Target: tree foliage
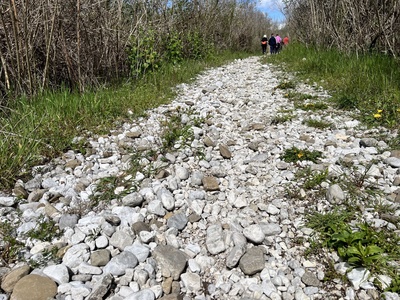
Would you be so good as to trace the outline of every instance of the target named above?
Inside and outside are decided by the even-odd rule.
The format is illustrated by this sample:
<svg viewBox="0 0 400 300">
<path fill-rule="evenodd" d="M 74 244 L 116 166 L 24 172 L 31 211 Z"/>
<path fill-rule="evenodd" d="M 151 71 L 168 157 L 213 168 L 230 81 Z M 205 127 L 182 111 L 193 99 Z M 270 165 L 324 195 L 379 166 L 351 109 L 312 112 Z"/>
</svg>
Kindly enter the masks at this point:
<svg viewBox="0 0 400 300">
<path fill-rule="evenodd" d="M 313 0 L 285 0 L 285 7 L 287 18 L 289 28 L 299 40 L 307 44 L 312 44 L 325 47 L 335 47 L 345 52 L 353 52 L 362 53 L 370 51 L 382 52 L 397 56 L 400 54 L 400 0 L 370 0 L 364 1 L 356 0 L 329 0 L 325 1 Z"/>
<path fill-rule="evenodd" d="M 131 74 L 135 75 L 149 69 L 154 68 L 162 61 L 171 61 L 177 63 L 185 58 L 201 59 L 212 49 L 255 50 L 259 43 L 259 39 L 272 25 L 268 17 L 256 9 L 256 0 L 34 0 L 6 0 L 0 2 L 0 99 L 0 107 L 6 105 L 10 95 L 34 95 L 43 90 L 52 89 L 64 86 L 81 91 Z"/>
</svg>

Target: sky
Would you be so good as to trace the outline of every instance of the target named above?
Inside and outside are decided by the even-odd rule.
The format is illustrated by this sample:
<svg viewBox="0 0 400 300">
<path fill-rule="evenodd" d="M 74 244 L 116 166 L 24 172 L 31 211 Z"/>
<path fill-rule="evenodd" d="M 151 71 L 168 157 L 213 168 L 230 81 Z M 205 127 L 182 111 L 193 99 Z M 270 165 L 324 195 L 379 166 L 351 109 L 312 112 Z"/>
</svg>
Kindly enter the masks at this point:
<svg viewBox="0 0 400 300">
<path fill-rule="evenodd" d="M 258 0 L 258 3 L 257 7 L 260 11 L 265 12 L 266 12 L 273 22 L 280 23 L 284 23 L 285 18 L 282 12 L 283 3 L 282 0 Z"/>
</svg>

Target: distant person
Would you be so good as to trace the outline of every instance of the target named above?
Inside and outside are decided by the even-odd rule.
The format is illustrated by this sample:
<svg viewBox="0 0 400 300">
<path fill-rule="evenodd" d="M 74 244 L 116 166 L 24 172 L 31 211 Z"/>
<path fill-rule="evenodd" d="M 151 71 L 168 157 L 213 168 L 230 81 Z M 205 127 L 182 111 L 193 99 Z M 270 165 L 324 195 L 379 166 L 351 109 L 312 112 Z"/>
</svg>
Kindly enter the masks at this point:
<svg viewBox="0 0 400 300">
<path fill-rule="evenodd" d="M 268 40 L 267 35 L 264 35 L 262 39 L 261 38 L 262 53 L 265 54 L 267 49 Z"/>
<path fill-rule="evenodd" d="M 286 47 L 289 43 L 289 39 L 286 35 L 283 39 L 283 43 Z"/>
<path fill-rule="evenodd" d="M 270 54 L 272 54 L 276 53 L 276 40 L 273 33 L 272 35 L 271 33 L 271 37 L 269 38 L 268 43 L 270 47 Z"/>
<path fill-rule="evenodd" d="M 276 53 L 279 53 L 281 49 L 281 45 L 282 41 L 281 36 L 280 38 L 279 34 L 276 34 L 275 38 L 276 42 Z"/>
</svg>

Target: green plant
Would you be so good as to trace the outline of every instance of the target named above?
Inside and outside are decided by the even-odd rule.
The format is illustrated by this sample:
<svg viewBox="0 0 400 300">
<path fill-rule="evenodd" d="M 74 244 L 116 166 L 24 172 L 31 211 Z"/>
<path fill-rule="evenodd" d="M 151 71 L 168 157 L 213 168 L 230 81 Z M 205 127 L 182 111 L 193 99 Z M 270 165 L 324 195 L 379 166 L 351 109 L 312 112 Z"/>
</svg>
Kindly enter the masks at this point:
<svg viewBox="0 0 400 300">
<path fill-rule="evenodd" d="M 304 124 L 308 125 L 308 126 L 320 129 L 324 129 L 328 128 L 332 126 L 332 123 L 323 121 L 322 120 L 310 119 L 306 119 L 308 120 L 304 120 L 303 123 Z"/>
<path fill-rule="evenodd" d="M 396 274 L 392 280 L 390 286 L 385 289 L 386 292 L 400 293 L 400 275 L 398 274 Z"/>
<path fill-rule="evenodd" d="M 30 238 L 35 239 L 42 241 L 44 241 L 51 242 L 53 239 L 62 235 L 62 230 L 60 230 L 58 226 L 53 220 L 41 215 L 38 219 L 35 228 L 32 229 L 28 231 L 25 235 Z"/>
<path fill-rule="evenodd" d="M 295 174 L 295 178 L 298 180 L 304 180 L 303 187 L 306 190 L 310 190 L 315 188 L 321 185 L 322 182 L 327 181 L 328 177 L 328 171 L 327 169 L 323 171 L 314 171 L 309 167 L 307 167 L 303 169 L 299 169 L 299 171 Z"/>
<path fill-rule="evenodd" d="M 349 212 L 341 210 L 334 210 L 333 212 L 322 214 L 314 212 L 306 215 L 307 221 L 305 225 L 315 230 L 316 234 L 316 239 L 321 247 L 326 247 L 330 249 L 336 250 L 338 254 L 343 260 L 356 267 L 360 266 L 368 268 L 372 272 L 391 272 L 392 268 L 389 263 L 390 260 L 398 260 L 400 247 L 398 242 L 399 238 L 395 233 L 377 230 L 365 222 L 352 225 L 350 221 L 355 218 L 355 212 Z"/>
<path fill-rule="evenodd" d="M 49 264 L 50 261 L 55 264 L 57 264 L 61 263 L 62 259 L 57 257 L 58 248 L 56 247 L 51 247 L 50 249 L 46 249 L 42 251 L 41 255 L 36 258 L 35 260 L 31 259 L 28 262 L 28 263 L 32 269 L 40 268 L 45 266 Z"/>
<path fill-rule="evenodd" d="M 167 61 L 173 64 L 177 64 L 183 61 L 183 43 L 178 33 L 174 32 L 169 34 L 166 45 L 166 53 Z"/>
<path fill-rule="evenodd" d="M 316 150 L 310 151 L 306 149 L 299 149 L 295 147 L 293 147 L 289 149 L 286 149 L 284 154 L 281 157 L 284 161 L 289 162 L 293 162 L 309 160 L 315 163 L 319 160 L 318 159 L 322 157 L 322 152 Z"/>
<path fill-rule="evenodd" d="M 383 253 L 383 249 L 377 246 L 372 244 L 363 246 L 360 241 L 355 245 L 353 245 L 347 248 L 338 248 L 339 256 L 340 256 L 348 261 L 350 265 L 359 266 L 363 266 L 369 268 L 369 269 L 382 267 L 386 262 L 386 258 L 382 255 Z"/>
<path fill-rule="evenodd" d="M 178 110 L 175 114 L 171 115 L 163 124 L 164 128 L 161 134 L 162 146 L 164 151 L 170 149 L 179 141 L 183 145 L 190 141 L 192 141 L 194 137 L 192 127 L 188 124 L 182 124 L 181 119 L 181 112 Z"/>
<path fill-rule="evenodd" d="M 306 102 L 308 103 L 300 104 L 295 104 L 295 108 L 298 108 L 307 111 L 309 111 L 324 110 L 328 108 L 328 106 L 326 103 L 322 102 L 314 102 L 316 103 L 310 102 Z"/>
<path fill-rule="evenodd" d="M 300 92 L 294 91 L 290 91 L 283 96 L 288 99 L 294 102 L 298 102 L 303 101 L 310 99 L 317 99 L 318 97 L 318 96 L 307 94 L 302 93 Z"/>
<path fill-rule="evenodd" d="M 290 80 L 285 80 L 281 82 L 274 88 L 277 89 L 292 89 L 296 88 L 296 83 L 294 81 Z"/>
<path fill-rule="evenodd" d="M 14 262 L 18 257 L 20 250 L 24 247 L 24 243 L 18 240 L 17 237 L 16 229 L 18 225 L 16 224 L 12 224 L 7 220 L 0 223 L 0 260 L 9 263 Z"/>
<path fill-rule="evenodd" d="M 203 59 L 209 56 L 213 52 L 214 46 L 209 40 L 204 37 L 203 36 L 199 31 L 189 31 L 185 36 L 185 41 L 184 45 L 186 45 L 184 48 L 185 57 L 191 59 L 198 60 Z"/>
<path fill-rule="evenodd" d="M 91 206 L 94 207 L 98 206 L 100 203 L 104 201 L 108 203 L 112 200 L 117 198 L 120 196 L 115 194 L 115 190 L 119 185 L 122 179 L 121 177 L 113 176 L 114 177 L 109 177 L 101 178 L 98 182 L 96 186 L 95 190 L 92 196 L 91 197 Z"/>
<path fill-rule="evenodd" d="M 158 69 L 161 65 L 161 56 L 157 50 L 157 43 L 159 43 L 157 36 L 154 30 L 150 29 L 141 30 L 138 37 L 133 37 L 132 35 L 132 40 L 129 46 L 128 53 L 131 68 L 131 72 L 134 77 L 137 77 L 149 71 L 153 71 Z M 174 53 L 175 59 L 176 59 L 178 53 Z"/>
<path fill-rule="evenodd" d="M 294 115 L 290 113 L 285 113 L 287 114 L 281 114 L 276 116 L 271 120 L 271 124 L 279 124 L 284 123 L 293 119 L 294 117 Z"/>
</svg>

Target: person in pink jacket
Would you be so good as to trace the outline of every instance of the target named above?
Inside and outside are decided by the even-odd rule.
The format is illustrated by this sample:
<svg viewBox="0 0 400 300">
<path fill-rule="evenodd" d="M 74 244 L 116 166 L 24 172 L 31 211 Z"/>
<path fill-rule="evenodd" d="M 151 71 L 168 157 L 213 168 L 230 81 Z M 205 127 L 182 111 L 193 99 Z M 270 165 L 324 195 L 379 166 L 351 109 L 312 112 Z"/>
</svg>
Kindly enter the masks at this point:
<svg viewBox="0 0 400 300">
<path fill-rule="evenodd" d="M 277 53 L 281 50 L 281 46 L 282 40 L 280 36 L 278 35 L 280 34 L 276 34 L 275 38 L 276 40 L 276 53 Z"/>
</svg>

